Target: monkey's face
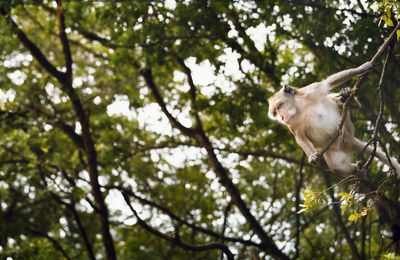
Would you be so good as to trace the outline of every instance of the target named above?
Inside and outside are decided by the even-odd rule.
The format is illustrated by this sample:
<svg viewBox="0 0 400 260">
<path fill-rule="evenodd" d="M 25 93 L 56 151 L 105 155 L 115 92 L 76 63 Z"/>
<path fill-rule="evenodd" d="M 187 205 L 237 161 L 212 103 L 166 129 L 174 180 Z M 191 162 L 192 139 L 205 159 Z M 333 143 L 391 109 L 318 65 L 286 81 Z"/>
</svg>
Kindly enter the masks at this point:
<svg viewBox="0 0 400 260">
<path fill-rule="evenodd" d="M 269 110 L 268 114 L 271 119 L 276 120 L 284 124 L 289 125 L 291 122 L 297 111 L 295 104 L 296 88 L 288 86 L 284 86 L 281 90 L 276 93 L 268 100 L 269 104 Z"/>
</svg>

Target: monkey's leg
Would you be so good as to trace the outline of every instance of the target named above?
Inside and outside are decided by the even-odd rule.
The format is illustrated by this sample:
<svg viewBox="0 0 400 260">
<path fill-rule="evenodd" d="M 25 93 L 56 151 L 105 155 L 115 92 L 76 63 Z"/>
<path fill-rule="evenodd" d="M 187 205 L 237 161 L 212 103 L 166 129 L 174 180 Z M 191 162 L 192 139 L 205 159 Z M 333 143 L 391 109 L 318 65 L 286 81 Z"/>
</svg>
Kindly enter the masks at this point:
<svg viewBox="0 0 400 260">
<path fill-rule="evenodd" d="M 350 162 L 351 158 L 351 154 L 347 152 L 342 150 L 337 150 L 329 149 L 324 153 L 324 157 L 327 164 L 330 169 L 336 173 L 344 177 L 346 177 L 352 174 L 360 172 L 360 168 L 358 164 L 354 164 Z"/>
</svg>

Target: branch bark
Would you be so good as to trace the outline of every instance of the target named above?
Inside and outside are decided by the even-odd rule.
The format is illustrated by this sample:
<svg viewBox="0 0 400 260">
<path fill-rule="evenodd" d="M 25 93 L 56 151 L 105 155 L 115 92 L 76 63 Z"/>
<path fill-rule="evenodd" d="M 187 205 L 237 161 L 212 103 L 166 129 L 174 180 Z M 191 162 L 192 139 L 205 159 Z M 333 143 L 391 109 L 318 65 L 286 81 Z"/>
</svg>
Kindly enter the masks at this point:
<svg viewBox="0 0 400 260">
<path fill-rule="evenodd" d="M 144 69 L 139 71 L 140 75 L 145 79 L 146 83 L 150 89 L 154 98 L 159 105 L 162 111 L 166 116 L 170 122 L 172 126 L 178 129 L 187 136 L 194 137 L 195 133 L 193 129 L 186 127 L 179 122 L 168 110 L 166 105 L 158 90 L 158 89 L 153 80 L 152 70 L 148 68 L 149 69 Z M 139 69 L 139 65 L 135 65 L 136 69 Z"/>
<path fill-rule="evenodd" d="M 44 68 L 59 81 L 64 81 L 65 79 L 65 74 L 57 70 L 57 69 L 45 56 L 41 51 L 26 35 L 18 26 L 11 17 L 9 13 L 7 12 L 3 6 L 0 7 L 0 12 L 2 16 L 4 16 L 7 22 L 23 45 L 26 47 L 42 66 Z"/>
</svg>

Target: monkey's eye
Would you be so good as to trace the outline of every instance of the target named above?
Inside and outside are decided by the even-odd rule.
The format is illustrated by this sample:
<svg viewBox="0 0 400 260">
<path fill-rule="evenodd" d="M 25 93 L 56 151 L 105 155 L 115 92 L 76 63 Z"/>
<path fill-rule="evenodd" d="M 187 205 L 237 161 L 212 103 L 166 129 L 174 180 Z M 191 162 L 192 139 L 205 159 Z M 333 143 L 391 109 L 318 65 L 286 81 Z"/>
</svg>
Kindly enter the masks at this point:
<svg viewBox="0 0 400 260">
<path fill-rule="evenodd" d="M 278 110 L 282 107 L 283 103 L 280 103 L 277 107 Z"/>
</svg>

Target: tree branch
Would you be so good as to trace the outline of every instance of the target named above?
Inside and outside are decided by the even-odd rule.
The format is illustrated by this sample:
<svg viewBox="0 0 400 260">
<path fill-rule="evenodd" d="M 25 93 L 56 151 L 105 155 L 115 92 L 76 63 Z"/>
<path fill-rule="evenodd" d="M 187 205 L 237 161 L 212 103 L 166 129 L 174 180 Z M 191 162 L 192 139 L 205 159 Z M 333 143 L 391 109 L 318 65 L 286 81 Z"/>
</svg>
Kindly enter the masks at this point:
<svg viewBox="0 0 400 260">
<path fill-rule="evenodd" d="M 116 186 L 112 185 L 107 185 L 103 188 L 110 189 L 115 189 L 126 194 L 127 195 L 132 197 L 136 199 L 145 205 L 149 205 L 165 213 L 172 219 L 193 229 L 216 238 L 220 239 L 221 235 L 216 232 L 201 227 L 189 222 L 186 220 L 178 216 L 169 209 L 152 201 L 146 199 L 136 194 L 130 190 L 123 187 Z M 225 241 L 239 243 L 250 246 L 261 247 L 261 245 L 250 240 L 246 240 L 238 238 L 232 237 L 228 237 L 224 236 L 221 238 Z"/>
<path fill-rule="evenodd" d="M 34 44 L 18 26 L 10 16 L 10 14 L 5 10 L 3 6 L 0 7 L 0 12 L 5 18 L 7 22 L 11 27 L 19 39 L 23 44 L 37 60 L 42 66 L 44 68 L 52 75 L 60 81 L 64 81 L 65 79 L 65 74 L 62 72 L 58 71 L 56 67 L 48 61 L 48 60 L 43 54 L 39 48 Z"/>
<path fill-rule="evenodd" d="M 397 30 L 399 30 L 400 26 L 400 23 L 398 23 L 392 32 L 389 36 L 379 48 L 377 52 L 371 60 L 372 63 L 376 63 L 381 56 L 384 52 L 387 49 L 394 39 L 395 39 Z"/>
<path fill-rule="evenodd" d="M 280 85 L 280 81 L 275 74 L 273 65 L 267 63 L 260 52 L 256 49 L 254 42 L 247 34 L 245 29 L 239 20 L 237 13 L 233 9 L 229 9 L 226 14 L 229 19 L 233 23 L 235 28 L 238 32 L 240 37 L 244 40 L 245 45 L 248 47 L 249 51 L 245 52 L 239 51 L 243 54 L 249 58 L 256 66 L 260 68 L 271 81 L 272 85 L 276 87 Z M 235 48 L 237 50 L 241 50 L 236 48 Z"/>
<path fill-rule="evenodd" d="M 84 149 L 84 145 L 83 141 L 82 136 L 81 136 L 75 132 L 74 128 L 69 125 L 66 123 L 60 120 L 58 120 L 53 124 L 57 127 L 63 131 L 75 144 L 78 148 Z"/>
<path fill-rule="evenodd" d="M 223 251 L 229 260 L 234 260 L 234 255 L 225 244 L 214 242 L 206 244 L 198 245 L 189 244 L 185 243 L 180 240 L 179 236 L 171 237 L 159 231 L 148 225 L 145 221 L 140 218 L 138 214 L 132 206 L 130 202 L 128 194 L 122 192 L 125 201 L 128 206 L 137 219 L 138 223 L 145 229 L 151 233 L 182 248 L 187 250 L 196 251 L 201 251 L 219 249 Z"/>
<path fill-rule="evenodd" d="M 64 16 L 62 12 L 61 0 L 57 0 L 57 16 L 59 32 L 59 37 L 62 44 L 65 62 L 66 70 L 66 76 L 69 81 L 71 81 L 72 77 L 72 58 L 68 39 L 65 30 L 65 25 Z"/>
<path fill-rule="evenodd" d="M 92 245 L 91 245 L 87 236 L 86 230 L 82 223 L 81 219 L 75 207 L 75 205 L 72 200 L 72 198 L 70 203 L 63 200 L 62 198 L 52 191 L 48 190 L 48 192 L 53 199 L 58 203 L 65 206 L 71 212 L 80 232 L 90 259 L 92 260 L 96 260 L 93 250 Z M 45 175 L 47 174 L 47 170 L 39 166 L 38 169 L 40 172 L 42 181 L 43 181 L 45 187 L 47 188 L 48 185 L 46 179 Z"/>
<path fill-rule="evenodd" d="M 58 80 L 62 87 L 62 89 L 68 96 L 71 101 L 73 108 L 82 128 L 82 139 L 87 162 L 87 170 L 89 174 L 92 191 L 94 197 L 100 220 L 104 247 L 107 255 L 107 259 L 112 260 L 117 259 L 112 237 L 110 231 L 108 215 L 108 210 L 103 197 L 98 180 L 97 155 L 90 130 L 89 119 L 86 114 L 79 97 L 72 85 L 72 73 L 71 69 L 72 63 L 71 55 L 67 38 L 65 32 L 65 27 L 62 16 L 60 3 L 58 1 L 58 6 L 57 13 L 60 24 L 60 37 L 63 47 L 64 54 L 66 61 L 67 71 L 70 70 L 69 73 L 63 73 L 57 70 L 46 58 L 39 49 L 25 34 L 15 23 L 4 8 L 5 7 L 0 7 L 0 13 L 4 16 L 15 32 L 20 40 L 24 45 L 46 70 Z"/>
<path fill-rule="evenodd" d="M 192 137 L 193 137 L 195 133 L 193 129 L 184 126 L 174 117 L 172 115 L 168 110 L 165 103 L 160 94 L 157 87 L 154 82 L 152 73 L 151 69 L 144 69 L 139 71 L 140 75 L 142 75 L 151 91 L 153 96 L 163 112 L 166 116 L 170 122 L 172 126 L 178 129 L 186 135 Z M 137 65 L 135 66 L 138 70 L 139 69 Z"/>
<path fill-rule="evenodd" d="M 25 159 L 13 159 L 9 160 L 6 160 L 0 161 L 0 166 L 2 166 L 6 164 L 16 164 L 20 163 L 25 164 L 29 163 L 29 161 Z"/>
<path fill-rule="evenodd" d="M 191 108 L 193 112 L 193 115 L 195 119 L 196 123 L 196 128 L 198 129 L 202 129 L 202 124 L 200 119 L 196 102 L 196 87 L 193 81 L 191 69 L 190 68 L 186 66 L 183 59 L 179 57 L 176 53 L 172 52 L 171 52 L 173 57 L 175 58 L 183 69 L 185 74 L 187 75 L 188 81 L 190 88 Z"/>
<path fill-rule="evenodd" d="M 243 200 L 240 193 L 229 177 L 229 173 L 222 165 L 219 161 L 212 145 L 201 126 L 201 124 L 197 125 L 196 129 L 187 128 L 182 125 L 169 113 L 163 100 L 152 78 L 151 69 L 141 70 L 141 74 L 145 79 L 155 98 L 164 113 L 168 118 L 172 126 L 179 129 L 186 135 L 195 139 L 200 146 L 206 149 L 208 158 L 211 166 L 213 170 L 219 178 L 219 181 L 226 189 L 231 198 L 231 200 L 238 208 L 241 213 L 245 218 L 253 231 L 255 232 L 262 242 L 263 250 L 270 254 L 277 259 L 288 259 L 288 257 L 279 249 L 268 235 L 260 224 L 252 214 Z M 138 69 L 138 65 L 134 64 L 137 69 Z"/>
<path fill-rule="evenodd" d="M 58 241 L 52 237 L 47 233 L 41 231 L 33 227 L 27 227 L 27 230 L 34 234 L 35 235 L 45 238 L 51 242 L 56 250 L 60 251 L 64 257 L 68 260 L 72 260 L 71 259 L 67 253 Z"/>
</svg>

